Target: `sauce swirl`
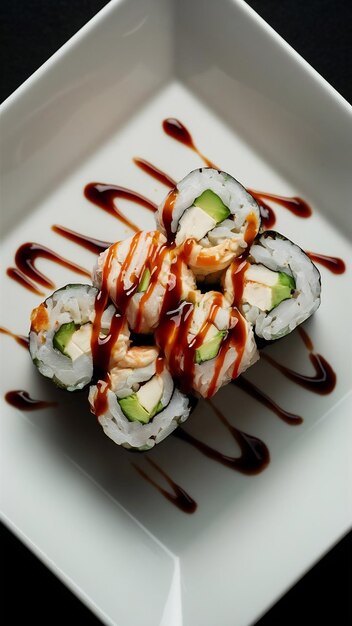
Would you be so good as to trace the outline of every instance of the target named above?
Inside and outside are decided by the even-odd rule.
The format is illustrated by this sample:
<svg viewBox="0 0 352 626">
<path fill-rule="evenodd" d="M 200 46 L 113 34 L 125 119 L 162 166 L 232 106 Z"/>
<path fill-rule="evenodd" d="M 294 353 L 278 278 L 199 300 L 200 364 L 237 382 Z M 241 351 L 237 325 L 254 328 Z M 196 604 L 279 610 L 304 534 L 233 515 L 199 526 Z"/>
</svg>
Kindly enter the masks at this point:
<svg viewBox="0 0 352 626">
<path fill-rule="evenodd" d="M 314 376 L 309 376 L 295 371 L 280 363 L 275 359 L 264 352 L 261 357 L 269 363 L 291 381 L 312 392 L 322 395 L 326 395 L 332 392 L 336 385 L 336 375 L 332 367 L 324 357 L 317 353 L 313 352 L 313 345 L 309 337 L 303 328 L 298 328 L 297 330 L 305 344 L 309 352 L 309 358 L 315 371 Z"/>
<path fill-rule="evenodd" d="M 17 268 L 8 268 L 7 273 L 9 277 L 18 282 L 26 288 L 39 295 L 45 295 L 37 289 L 35 282 L 46 288 L 51 289 L 55 288 L 54 282 L 41 272 L 37 268 L 35 264 L 37 258 L 44 258 L 86 277 L 90 277 L 90 273 L 84 268 L 77 264 L 66 259 L 52 250 L 40 244 L 32 242 L 26 242 L 17 249 L 15 257 L 15 261 Z"/>
<path fill-rule="evenodd" d="M 157 205 L 139 193 L 127 188 L 118 185 L 92 182 L 86 185 L 84 192 L 85 197 L 91 202 L 111 215 L 118 219 L 132 230 L 136 232 L 140 231 L 139 227 L 122 213 L 115 202 L 116 199 L 122 199 L 136 203 L 154 213 L 157 209 Z"/>
<path fill-rule="evenodd" d="M 257 474 L 263 471 L 269 463 L 270 459 L 270 453 L 265 443 L 258 438 L 244 432 L 233 426 L 212 401 L 208 400 L 207 401 L 215 414 L 238 444 L 240 448 L 241 453 L 239 457 L 234 457 L 224 454 L 218 450 L 201 441 L 182 428 L 179 427 L 173 434 L 173 436 L 191 445 L 207 457 L 233 470 L 244 474 L 251 475 Z"/>
<path fill-rule="evenodd" d="M 242 390 L 261 404 L 269 409 L 288 425 L 298 425 L 303 423 L 303 418 L 296 414 L 287 411 L 280 406 L 271 398 L 250 381 L 242 376 L 239 376 L 237 379 L 232 381 L 235 386 Z"/>
</svg>

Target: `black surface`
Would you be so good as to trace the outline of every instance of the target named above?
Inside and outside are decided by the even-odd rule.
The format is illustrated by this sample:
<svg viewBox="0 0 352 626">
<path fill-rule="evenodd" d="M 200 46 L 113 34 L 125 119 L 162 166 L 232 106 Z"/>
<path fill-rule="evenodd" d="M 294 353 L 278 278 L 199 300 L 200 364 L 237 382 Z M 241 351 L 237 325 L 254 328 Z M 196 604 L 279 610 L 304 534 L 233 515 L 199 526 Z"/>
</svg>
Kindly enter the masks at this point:
<svg viewBox="0 0 352 626">
<path fill-rule="evenodd" d="M 249 0 L 249 4 L 348 100 L 352 102 L 352 1 L 345 0 Z M 1 34 L 0 38 L 1 64 L 1 101 L 5 98 L 106 3 L 102 0 L 59 0 L 55 2 L 48 0 L 0 0 Z M 2 586 L 1 620 L 4 625 L 59 625 L 84 624 L 89 626 L 100 623 L 11 533 L 2 527 L 1 533 L 3 581 Z M 351 594 L 351 557 L 352 537 L 351 533 L 331 551 L 258 622 L 256 626 L 346 626 L 352 623 Z M 48 606 L 53 608 L 48 615 Z"/>
</svg>

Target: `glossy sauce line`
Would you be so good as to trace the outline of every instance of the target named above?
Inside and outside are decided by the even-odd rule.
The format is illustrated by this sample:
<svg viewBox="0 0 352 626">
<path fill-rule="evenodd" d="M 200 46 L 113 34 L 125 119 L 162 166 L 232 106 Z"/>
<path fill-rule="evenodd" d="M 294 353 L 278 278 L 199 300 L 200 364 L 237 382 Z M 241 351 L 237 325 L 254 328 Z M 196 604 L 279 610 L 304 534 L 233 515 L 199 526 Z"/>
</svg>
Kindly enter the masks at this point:
<svg viewBox="0 0 352 626">
<path fill-rule="evenodd" d="M 77 232 L 60 225 L 53 225 L 51 228 L 54 232 L 67 239 L 92 252 L 97 255 L 106 250 L 113 243 L 94 238 Z"/>
<path fill-rule="evenodd" d="M 322 395 L 326 395 L 330 393 L 334 390 L 336 383 L 336 375 L 333 369 L 326 359 L 321 355 L 313 352 L 313 345 L 308 335 L 302 328 L 298 328 L 297 330 L 309 352 L 309 358 L 315 370 L 315 375 L 309 376 L 295 371 L 287 367 L 280 363 L 275 359 L 264 352 L 261 353 L 262 358 L 272 365 L 276 369 L 282 373 L 285 377 L 309 391 Z"/>
<path fill-rule="evenodd" d="M 24 273 L 17 268 L 13 267 L 9 267 L 6 271 L 7 276 L 17 283 L 21 286 L 35 294 L 41 296 L 45 296 L 44 292 L 40 291 L 34 283 L 30 280 L 27 277 Z"/>
<path fill-rule="evenodd" d="M 324 255 L 323 254 L 306 251 L 306 253 L 312 261 L 321 265 L 322 265 L 331 272 L 335 274 L 340 274 L 344 273 L 346 269 L 346 265 L 342 259 L 337 257 Z"/>
<path fill-rule="evenodd" d="M 266 394 L 250 381 L 241 375 L 237 379 L 232 381 L 234 385 L 245 392 L 251 397 L 277 415 L 281 420 L 290 425 L 298 425 L 303 423 L 303 418 L 300 416 L 287 411 L 276 403 Z"/>
<path fill-rule="evenodd" d="M 49 248 L 33 242 L 28 242 L 21 245 L 18 249 L 15 256 L 15 261 L 18 268 L 8 268 L 7 273 L 12 279 L 17 281 L 23 286 L 39 295 L 43 295 L 33 283 L 37 283 L 49 289 L 55 288 L 55 284 L 45 275 L 36 268 L 35 264 L 36 258 L 44 258 L 86 277 L 90 277 L 90 273 L 81 266 L 66 259 Z"/>
<path fill-rule="evenodd" d="M 256 190 L 248 189 L 249 193 L 257 200 L 260 207 L 263 226 L 270 228 L 275 224 L 276 218 L 274 211 L 264 200 L 270 200 L 287 209 L 298 217 L 305 218 L 310 217 L 312 210 L 308 203 L 301 198 L 297 197 L 289 197 Z M 181 121 L 175 118 L 168 118 L 163 120 L 162 126 L 165 133 L 177 141 L 179 141 L 198 154 L 207 167 L 211 167 L 219 171 L 219 168 L 198 149 L 189 131 Z"/>
<path fill-rule="evenodd" d="M 139 157 L 134 157 L 133 160 L 134 164 L 136 165 L 143 171 L 161 183 L 168 187 L 172 187 L 176 186 L 176 181 L 167 174 L 148 161 Z"/>
<path fill-rule="evenodd" d="M 88 200 L 114 217 L 136 232 L 140 232 L 140 229 L 135 223 L 128 219 L 124 213 L 122 213 L 114 201 L 117 199 L 122 199 L 139 204 L 150 211 L 155 212 L 157 209 L 157 205 L 139 193 L 127 188 L 112 184 L 94 183 L 96 182 L 87 184 L 84 190 L 84 195 Z"/>
<path fill-rule="evenodd" d="M 182 428 L 179 427 L 172 435 L 177 438 L 190 444 L 207 457 L 231 469 L 247 475 L 251 475 L 258 474 L 266 468 L 270 460 L 270 453 L 265 443 L 258 438 L 250 435 L 234 427 L 217 407 L 209 399 L 207 401 L 217 417 L 223 424 L 240 447 L 241 453 L 239 457 L 233 457 L 222 453 L 218 450 L 201 441 Z"/>
<path fill-rule="evenodd" d="M 29 344 L 29 340 L 28 336 L 17 334 L 14 333 L 8 329 L 3 327 L 0 327 L 0 334 L 4 334 L 11 337 L 20 345 L 26 349 L 28 349 Z"/>
<path fill-rule="evenodd" d="M 32 398 L 27 391 L 23 390 L 10 390 L 5 395 L 5 399 L 8 404 L 23 411 L 29 411 L 42 409 L 58 405 L 56 402 L 37 400 Z"/>
<path fill-rule="evenodd" d="M 182 511 L 186 513 L 191 514 L 195 512 L 197 508 L 197 503 L 185 490 L 172 480 L 170 476 L 156 463 L 151 459 L 147 458 L 146 460 L 157 472 L 163 476 L 172 489 L 172 493 L 162 487 L 140 467 L 133 463 L 131 464 L 134 468 L 143 478 L 157 489 L 165 498 Z"/>
<path fill-rule="evenodd" d="M 126 322 L 125 313 L 130 300 L 136 292 L 140 283 L 141 275 L 130 275 L 133 284 L 126 290 L 124 281 L 143 233 L 136 233 L 133 237 L 127 254 L 115 283 L 115 304 L 118 308 L 118 312 L 113 316 L 109 333 L 107 337 L 100 337 L 102 316 L 108 303 L 110 290 L 109 281 L 109 276 L 116 249 L 118 243 L 109 247 L 103 269 L 101 290 L 96 298 L 95 307 L 95 318 L 93 324 L 91 344 L 93 359 L 94 378 L 97 382 L 97 395 L 94 402 L 94 413 L 98 417 L 107 411 L 109 364 L 112 350 Z M 157 250 L 159 246 L 159 237 L 152 233 L 146 234 L 150 241 L 148 257 L 153 258 L 153 249 Z M 145 270 L 141 267 L 140 274 Z"/>
</svg>

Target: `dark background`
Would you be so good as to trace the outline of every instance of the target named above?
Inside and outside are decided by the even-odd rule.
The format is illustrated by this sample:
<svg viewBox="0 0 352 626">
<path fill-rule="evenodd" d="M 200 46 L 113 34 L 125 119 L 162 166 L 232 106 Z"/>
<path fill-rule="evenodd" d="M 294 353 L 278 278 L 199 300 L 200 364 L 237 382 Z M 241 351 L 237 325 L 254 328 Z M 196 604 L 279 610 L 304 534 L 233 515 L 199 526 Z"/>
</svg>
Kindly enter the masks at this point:
<svg viewBox="0 0 352 626">
<path fill-rule="evenodd" d="M 4 100 L 11 93 L 90 18 L 108 2 L 102 0 L 0 0 L 1 33 L 0 38 L 1 77 L 0 86 L 0 101 Z M 352 0 L 247 0 L 249 4 L 329 82 L 350 102 L 352 102 Z M 40 626 L 83 624 L 89 626 L 97 626 L 101 623 L 5 528 L 1 528 L 2 586 L 1 621 L 5 626 L 34 624 Z M 309 572 L 258 622 L 256 626 L 346 626 L 352 624 L 351 591 L 352 587 L 351 564 L 352 534 L 346 537 Z M 48 618 L 47 606 L 52 607 Z"/>
</svg>

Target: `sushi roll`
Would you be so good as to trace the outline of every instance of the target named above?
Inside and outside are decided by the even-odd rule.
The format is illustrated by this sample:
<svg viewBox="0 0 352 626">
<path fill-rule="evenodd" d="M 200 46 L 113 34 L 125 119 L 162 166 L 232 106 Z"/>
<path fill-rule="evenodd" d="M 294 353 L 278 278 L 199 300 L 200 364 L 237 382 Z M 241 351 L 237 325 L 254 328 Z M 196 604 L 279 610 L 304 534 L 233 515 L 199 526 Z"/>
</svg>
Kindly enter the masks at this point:
<svg viewBox="0 0 352 626">
<path fill-rule="evenodd" d="M 257 336 L 267 341 L 275 340 L 288 334 L 314 313 L 319 306 L 321 287 L 319 271 L 306 254 L 298 246 L 282 235 L 274 231 L 266 231 L 257 237 L 250 249 L 249 256 L 244 259 L 236 259 L 224 274 L 224 292 L 230 303 L 239 308 L 247 321 L 253 325 Z"/>
<path fill-rule="evenodd" d="M 177 389 L 163 359 L 159 355 L 159 349 L 154 346 L 135 346 L 128 350 L 125 357 L 118 366 L 110 370 L 105 381 L 100 381 L 90 388 L 89 399 L 91 410 L 96 416 L 106 435 L 116 443 L 126 448 L 140 450 L 148 450 L 168 436 L 178 425 L 186 420 L 191 410 L 189 399 Z"/>
<path fill-rule="evenodd" d="M 70 284 L 58 290 L 32 311 L 29 339 L 29 349 L 33 361 L 42 375 L 49 378 L 60 387 L 72 391 L 81 389 L 90 383 L 93 375 L 93 359 L 91 347 L 92 333 L 95 317 L 95 307 L 98 291 L 95 287 L 81 284 Z M 117 363 L 126 353 L 129 343 L 129 332 L 127 324 L 123 323 L 121 330 L 114 344 L 111 348 L 110 365 Z M 103 313 L 100 323 L 100 335 L 104 336 L 108 334 L 111 322 L 116 312 L 114 307 L 110 304 Z"/>
<path fill-rule="evenodd" d="M 156 340 L 165 355 L 170 372 L 181 388 L 186 393 L 197 393 L 206 398 L 214 395 L 219 388 L 238 376 L 256 361 L 259 357 L 251 326 L 236 308 L 232 307 L 222 293 L 210 291 L 201 295 L 195 304 L 185 302 L 175 311 L 170 312 L 161 322 L 155 334 Z"/>
<path fill-rule="evenodd" d="M 177 307 L 181 300 L 193 300 L 196 295 L 196 283 L 193 274 L 181 258 L 176 254 L 173 246 L 167 246 L 165 237 L 159 231 L 143 232 L 138 233 L 132 237 L 112 245 L 99 256 L 97 264 L 93 271 L 93 284 L 100 289 L 105 290 L 119 311 L 126 316 L 131 329 L 138 333 L 151 333 L 158 325 L 161 317 L 165 311 Z"/>
<path fill-rule="evenodd" d="M 210 168 L 201 168 L 193 171 L 184 178 L 170 192 L 159 208 L 157 216 L 158 227 L 168 240 L 182 248 L 183 259 L 199 279 L 210 274 L 217 273 L 229 266 L 233 259 L 242 253 L 252 242 L 259 231 L 261 222 L 259 206 L 256 201 L 239 182 L 227 173 Z"/>
</svg>

